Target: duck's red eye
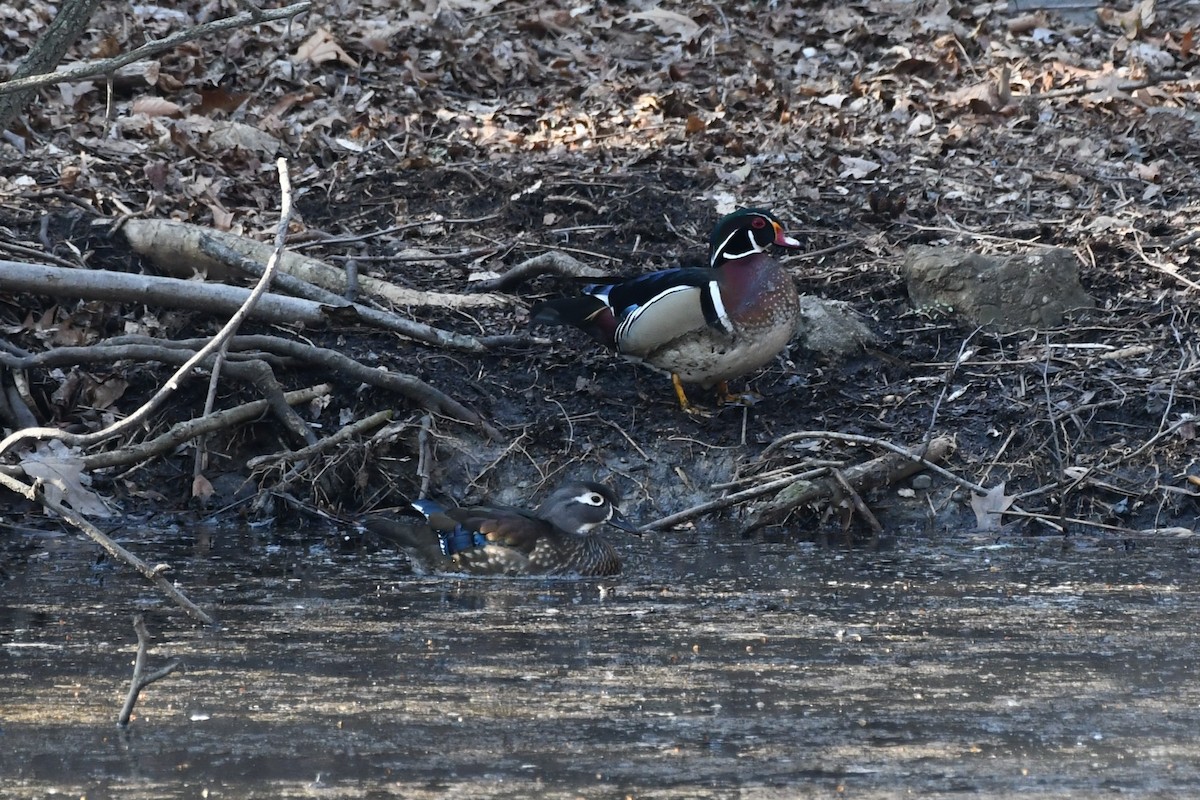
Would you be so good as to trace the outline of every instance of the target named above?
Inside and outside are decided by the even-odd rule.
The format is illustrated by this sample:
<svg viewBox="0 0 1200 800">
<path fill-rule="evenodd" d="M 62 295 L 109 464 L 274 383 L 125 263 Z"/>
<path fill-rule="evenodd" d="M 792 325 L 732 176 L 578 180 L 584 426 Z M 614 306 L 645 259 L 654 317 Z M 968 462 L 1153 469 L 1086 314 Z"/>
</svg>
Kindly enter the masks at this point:
<svg viewBox="0 0 1200 800">
<path fill-rule="evenodd" d="M 760 229 L 764 228 L 766 225 L 766 220 L 761 217 L 756 217 L 752 219 L 751 224 L 753 228 Z"/>
</svg>

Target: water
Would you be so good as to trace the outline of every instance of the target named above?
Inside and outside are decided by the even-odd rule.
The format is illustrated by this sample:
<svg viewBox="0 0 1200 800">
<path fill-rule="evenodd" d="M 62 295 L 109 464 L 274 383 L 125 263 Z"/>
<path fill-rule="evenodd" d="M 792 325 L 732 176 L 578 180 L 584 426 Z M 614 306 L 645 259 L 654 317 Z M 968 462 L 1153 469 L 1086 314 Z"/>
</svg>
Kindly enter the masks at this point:
<svg viewBox="0 0 1200 800">
<path fill-rule="evenodd" d="M 626 577 L 601 582 L 415 578 L 396 552 L 330 548 L 317 533 L 285 538 L 233 529 L 125 532 L 123 543 L 152 562 L 169 560 L 182 589 L 222 621 L 218 630 L 197 629 L 139 578 L 98 559 L 94 548 L 72 537 L 17 538 L 0 563 L 0 795 L 145 798 L 242 797 L 567 797 L 743 798 L 949 796 L 1009 797 L 1194 796 L 1200 793 L 1200 685 L 1195 676 L 1200 600 L 1194 577 L 1198 548 L 1190 540 L 1144 541 L 1133 551 L 1094 542 L 1063 551 L 1058 540 L 901 540 L 888 553 L 826 549 L 788 541 L 724 540 L 712 533 L 613 538 L 627 556 Z M 115 728 L 135 652 L 131 616 L 140 609 L 156 637 L 150 667 L 181 656 L 187 668 L 144 690 L 128 733 Z"/>
</svg>

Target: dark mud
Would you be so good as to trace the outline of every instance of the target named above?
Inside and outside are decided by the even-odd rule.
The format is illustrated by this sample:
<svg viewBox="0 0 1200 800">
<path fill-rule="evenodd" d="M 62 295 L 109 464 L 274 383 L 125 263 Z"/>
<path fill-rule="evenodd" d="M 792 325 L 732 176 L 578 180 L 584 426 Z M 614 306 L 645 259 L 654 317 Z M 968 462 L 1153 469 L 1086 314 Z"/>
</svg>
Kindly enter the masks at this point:
<svg viewBox="0 0 1200 800">
<path fill-rule="evenodd" d="M 1104 540 L 988 539 L 903 540 L 887 552 L 845 551 L 775 540 L 675 534 L 616 540 L 628 559 L 627 577 L 603 583 L 415 578 L 401 557 L 389 550 L 340 548 L 314 534 L 297 539 L 223 528 L 127 535 L 131 548 L 171 560 L 186 590 L 222 618 L 219 631 L 194 630 L 154 593 L 71 538 L 40 540 L 23 553 L 8 552 L 1 616 L 0 795 L 27 797 L 604 797 L 1001 797 L 1194 796 L 1200 792 L 1200 683 L 1195 680 L 1200 594 L 1194 578 L 1200 548 L 1189 539 L 1148 541 L 1131 549 Z M 151 666 L 180 655 L 187 669 L 146 689 L 127 735 L 115 728 L 135 643 L 127 609 L 146 609 L 156 639 Z"/>
</svg>

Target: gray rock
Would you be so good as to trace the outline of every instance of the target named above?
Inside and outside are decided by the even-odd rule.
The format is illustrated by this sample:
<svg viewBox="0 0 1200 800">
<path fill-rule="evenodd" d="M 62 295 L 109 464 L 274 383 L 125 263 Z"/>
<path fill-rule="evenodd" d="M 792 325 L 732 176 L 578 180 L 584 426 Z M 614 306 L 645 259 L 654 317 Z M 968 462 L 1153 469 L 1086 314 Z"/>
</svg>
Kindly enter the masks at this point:
<svg viewBox="0 0 1200 800">
<path fill-rule="evenodd" d="M 1039 329 L 1060 326 L 1069 310 L 1094 308 L 1095 302 L 1080 285 L 1077 260 L 1070 251 L 1062 249 L 1039 250 L 1012 256 L 983 255 L 955 247 L 933 247 L 919 245 L 909 248 L 903 267 L 911 302 L 919 309 L 939 309 L 953 314 L 972 324 L 988 326 L 1007 332 L 1030 327 Z"/>
</svg>

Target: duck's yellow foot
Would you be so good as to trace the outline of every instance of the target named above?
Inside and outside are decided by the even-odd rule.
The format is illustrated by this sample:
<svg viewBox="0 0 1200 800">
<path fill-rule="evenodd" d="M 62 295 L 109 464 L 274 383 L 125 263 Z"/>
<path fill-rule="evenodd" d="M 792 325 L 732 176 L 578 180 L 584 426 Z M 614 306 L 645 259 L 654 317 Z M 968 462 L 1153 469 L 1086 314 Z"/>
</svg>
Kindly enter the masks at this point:
<svg viewBox="0 0 1200 800">
<path fill-rule="evenodd" d="M 689 415 L 696 417 L 712 417 L 712 412 L 692 405 L 688 399 L 681 380 L 678 375 L 672 374 L 672 381 L 678 401 L 682 410 Z"/>
<path fill-rule="evenodd" d="M 744 407 L 753 406 L 762 399 L 762 395 L 752 391 L 747 390 L 746 392 L 734 394 L 730 392 L 726 381 L 719 381 L 716 387 L 718 402 L 720 406 L 729 405 Z"/>
</svg>

